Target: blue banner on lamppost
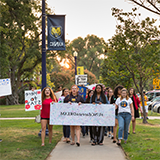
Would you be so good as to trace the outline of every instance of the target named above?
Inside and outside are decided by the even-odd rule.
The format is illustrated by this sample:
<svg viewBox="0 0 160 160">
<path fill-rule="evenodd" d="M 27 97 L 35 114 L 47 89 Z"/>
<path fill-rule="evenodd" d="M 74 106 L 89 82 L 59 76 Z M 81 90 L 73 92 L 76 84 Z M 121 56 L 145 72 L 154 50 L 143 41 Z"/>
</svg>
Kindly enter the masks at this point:
<svg viewBox="0 0 160 160">
<path fill-rule="evenodd" d="M 48 15 L 48 50 L 65 50 L 65 15 Z"/>
</svg>

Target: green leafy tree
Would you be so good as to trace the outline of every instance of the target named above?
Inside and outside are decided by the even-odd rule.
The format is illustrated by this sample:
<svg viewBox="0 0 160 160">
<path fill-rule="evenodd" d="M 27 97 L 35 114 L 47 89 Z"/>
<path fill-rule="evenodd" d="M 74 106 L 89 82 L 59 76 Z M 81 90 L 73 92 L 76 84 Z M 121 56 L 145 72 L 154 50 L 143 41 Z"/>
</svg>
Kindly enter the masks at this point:
<svg viewBox="0 0 160 160">
<path fill-rule="evenodd" d="M 106 44 L 104 40 L 104 39 L 98 37 L 94 35 L 86 35 L 88 36 L 83 39 L 84 38 L 79 37 L 68 44 L 66 52 L 66 57 L 70 60 L 72 68 L 74 68 L 74 63 L 75 65 L 73 54 L 74 51 L 77 51 L 78 55 L 77 60 L 77 66 L 84 66 L 84 69 L 86 69 L 94 74 L 98 78 L 99 78 L 100 72 L 99 73 L 100 66 L 106 53 L 105 52 Z"/>
<path fill-rule="evenodd" d="M 140 94 L 142 98 L 144 118 L 142 123 L 147 123 L 144 105 L 144 101 L 143 92 L 145 86 L 149 78 L 153 76 L 153 70 L 159 73 L 160 69 L 160 42 L 157 38 L 160 36 L 160 32 L 156 26 L 154 26 L 155 20 L 148 18 L 139 22 L 136 22 L 137 14 L 134 8 L 132 12 L 124 13 L 121 9 L 112 8 L 112 14 L 118 21 L 120 25 L 117 25 L 116 34 L 109 41 L 108 47 L 107 58 L 104 63 L 108 63 L 106 66 L 106 71 L 113 72 L 121 77 L 131 78 L 137 90 Z"/>
<path fill-rule="evenodd" d="M 18 104 L 18 94 L 28 86 L 27 82 L 31 80 L 34 69 L 41 61 L 41 16 L 36 16 L 41 14 L 41 5 L 40 0 L 35 1 L 31 0 L 1 0 L 0 4 L 1 12 L 0 16 L 1 18 L 0 24 L 1 38 L 0 48 L 1 52 L 1 59 L 0 78 L 4 78 L 11 77 L 12 92 L 12 96 L 7 96 L 8 104 Z M 46 12 L 49 13 L 50 10 L 46 8 Z"/>
<path fill-rule="evenodd" d="M 101 66 L 101 71 L 100 69 L 101 76 L 102 78 L 101 83 L 106 84 L 104 85 L 110 87 L 114 89 L 115 87 L 116 86 L 120 84 L 124 86 L 124 87 L 128 89 L 133 86 L 133 82 L 130 75 L 129 76 L 129 72 L 127 76 L 119 76 L 119 74 L 118 73 L 122 71 L 127 73 L 128 72 L 125 67 L 124 65 L 120 65 L 115 68 L 115 66 L 113 66 L 113 67 L 115 71 L 107 69 L 110 68 L 110 61 L 109 63 L 110 59 L 108 57 Z"/>
</svg>

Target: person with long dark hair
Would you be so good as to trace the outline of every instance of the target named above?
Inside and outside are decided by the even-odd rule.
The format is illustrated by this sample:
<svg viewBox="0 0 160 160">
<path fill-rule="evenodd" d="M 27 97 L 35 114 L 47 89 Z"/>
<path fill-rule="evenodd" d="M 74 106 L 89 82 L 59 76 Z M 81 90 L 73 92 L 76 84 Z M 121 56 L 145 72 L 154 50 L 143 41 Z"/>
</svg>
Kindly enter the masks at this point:
<svg viewBox="0 0 160 160">
<path fill-rule="evenodd" d="M 87 98 L 85 102 L 88 103 L 90 103 L 91 98 L 94 92 L 93 90 L 90 90 L 87 95 Z M 92 130 L 92 126 L 89 126 L 90 132 L 90 141 L 92 144 L 93 140 L 93 135 Z M 88 126 L 86 126 L 86 133 L 88 133 Z"/>
<path fill-rule="evenodd" d="M 107 96 L 104 95 L 106 94 L 104 94 L 102 85 L 98 84 L 98 86 L 97 84 L 93 95 L 91 98 L 91 103 L 94 104 L 109 104 L 109 102 Z M 92 127 L 93 129 L 94 141 L 92 143 L 93 146 L 97 144 L 99 145 L 103 145 L 104 135 L 105 127 L 103 126 L 94 126 Z"/>
<path fill-rule="evenodd" d="M 115 109 L 115 126 L 113 128 L 113 143 L 116 143 L 116 136 L 118 124 L 118 109 L 119 108 Z M 121 97 L 121 91 L 123 88 L 123 86 L 121 85 L 119 85 L 115 87 L 114 92 L 114 101 L 116 101 L 116 100 L 120 95 Z"/>
<path fill-rule="evenodd" d="M 132 100 L 133 101 L 134 115 L 134 119 L 132 121 L 132 125 L 133 131 L 132 129 L 133 134 L 135 134 L 136 120 L 136 118 L 139 118 L 139 108 L 138 110 L 140 103 L 140 101 L 138 97 L 135 92 L 134 88 L 130 88 L 129 91 L 129 96 Z M 130 131 L 130 126 L 129 129 Z"/>
<path fill-rule="evenodd" d="M 110 103 L 110 104 L 114 104 L 115 103 L 115 99 L 113 93 L 113 91 L 110 87 L 107 92 L 107 97 Z M 110 139 L 113 139 L 113 126 L 110 126 L 106 127 L 106 133 L 107 135 L 107 130 L 108 128 L 109 135 L 107 136 L 112 138 Z"/>
<path fill-rule="evenodd" d="M 71 88 L 71 92 L 70 95 L 66 96 L 64 100 L 64 103 L 70 103 L 68 104 L 77 103 L 80 105 L 82 103 L 84 103 L 84 100 L 81 95 L 78 94 L 78 87 L 77 85 L 73 85 Z M 80 126 L 72 126 L 71 124 L 70 128 L 71 132 L 72 141 L 71 145 L 74 145 L 75 143 L 75 131 L 76 133 L 77 140 L 76 144 L 79 148 L 80 144 L 80 133 L 81 131 Z"/>
<path fill-rule="evenodd" d="M 70 139 L 70 126 L 68 125 L 63 125 L 63 132 L 64 138 L 63 142 L 69 143 L 70 141 L 69 137 Z M 61 96 L 58 100 L 58 103 L 64 103 L 64 100 L 67 95 L 69 95 L 69 90 L 66 88 L 65 87 L 62 91 L 62 95 Z"/>
<path fill-rule="evenodd" d="M 41 136 L 42 142 L 41 146 L 45 146 L 44 145 L 45 136 L 46 126 L 48 122 L 49 128 L 48 128 L 49 130 L 49 143 L 51 143 L 52 139 L 52 131 L 53 125 L 51 125 L 49 124 L 50 114 L 50 103 L 53 102 L 57 102 L 57 100 L 51 88 L 47 87 L 45 87 L 42 91 L 42 103 L 41 118 L 41 129 L 42 127 Z"/>
</svg>

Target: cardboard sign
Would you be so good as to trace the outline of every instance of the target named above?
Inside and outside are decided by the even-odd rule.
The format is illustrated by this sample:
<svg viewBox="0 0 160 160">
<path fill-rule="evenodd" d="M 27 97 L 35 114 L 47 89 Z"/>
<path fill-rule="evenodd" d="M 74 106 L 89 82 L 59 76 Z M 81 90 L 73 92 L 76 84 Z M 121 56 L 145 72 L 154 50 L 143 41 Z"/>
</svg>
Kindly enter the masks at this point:
<svg viewBox="0 0 160 160">
<path fill-rule="evenodd" d="M 0 79 L 0 96 L 5 96 L 13 94 L 12 93 L 11 87 L 11 83 L 10 78 L 6 78 L 8 79 Z"/>
<path fill-rule="evenodd" d="M 102 105 L 96 104 L 97 105 L 89 104 L 83 104 L 79 105 L 76 103 L 68 104 L 70 103 L 52 103 L 50 107 L 50 124 L 53 125 L 69 125 L 88 126 L 114 126 L 115 124 L 115 106 L 111 104 L 100 104 Z"/>
<path fill-rule="evenodd" d="M 31 91 L 33 90 L 27 90 L 29 91 L 25 91 L 25 111 L 29 111 L 38 110 L 42 109 L 42 105 L 41 94 L 41 90 L 37 90 Z"/>
</svg>

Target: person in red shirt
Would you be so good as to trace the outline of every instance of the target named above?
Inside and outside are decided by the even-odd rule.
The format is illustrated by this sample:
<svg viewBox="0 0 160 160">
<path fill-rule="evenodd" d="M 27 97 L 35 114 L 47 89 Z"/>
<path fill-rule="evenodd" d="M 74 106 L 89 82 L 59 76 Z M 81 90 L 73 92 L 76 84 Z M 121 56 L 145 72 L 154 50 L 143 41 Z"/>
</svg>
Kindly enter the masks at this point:
<svg viewBox="0 0 160 160">
<path fill-rule="evenodd" d="M 50 111 L 50 103 L 55 102 L 57 102 L 57 100 L 51 88 L 47 87 L 45 87 L 42 92 L 42 103 L 41 118 L 41 126 L 42 130 L 41 133 L 42 145 L 40 146 L 44 146 L 45 134 L 47 122 L 49 126 L 49 128 L 48 128 L 49 130 L 49 143 L 51 143 L 52 139 L 52 131 L 53 125 L 49 125 Z"/>
</svg>

